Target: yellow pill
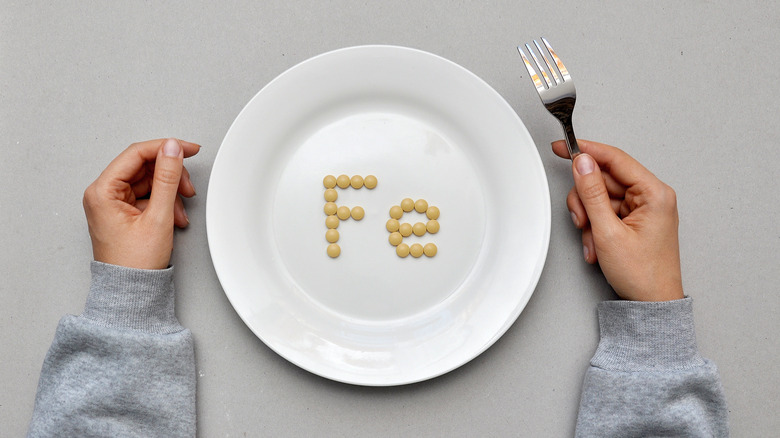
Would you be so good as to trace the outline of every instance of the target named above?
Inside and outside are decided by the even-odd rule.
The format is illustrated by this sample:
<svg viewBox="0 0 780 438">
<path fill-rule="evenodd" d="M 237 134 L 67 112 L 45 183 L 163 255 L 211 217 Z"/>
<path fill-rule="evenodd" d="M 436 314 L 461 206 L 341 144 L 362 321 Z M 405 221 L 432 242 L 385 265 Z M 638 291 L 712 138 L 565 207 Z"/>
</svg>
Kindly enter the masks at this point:
<svg viewBox="0 0 780 438">
<path fill-rule="evenodd" d="M 338 193 L 335 189 L 329 188 L 330 189 L 326 189 L 324 193 L 324 197 L 327 202 L 332 202 L 336 201 L 338 197 Z"/>
<path fill-rule="evenodd" d="M 337 205 L 333 202 L 327 202 L 324 207 L 324 211 L 326 215 L 330 216 L 336 214 L 337 210 Z"/>
<path fill-rule="evenodd" d="M 437 248 L 435 244 L 431 243 L 427 243 L 424 247 L 423 250 L 424 254 L 428 257 L 434 257 L 437 253 Z"/>
<path fill-rule="evenodd" d="M 340 208 L 339 206 L 336 212 L 336 215 L 339 219 L 344 220 L 348 219 L 350 217 L 351 213 L 349 208 L 345 206 L 341 206 Z"/>
<path fill-rule="evenodd" d="M 402 243 L 403 237 L 398 231 L 391 233 L 388 240 L 389 240 L 390 245 L 397 246 Z"/>
<path fill-rule="evenodd" d="M 439 208 L 434 206 L 429 206 L 426 212 L 426 217 L 427 215 L 428 219 L 434 220 L 439 218 L 440 212 Z"/>
<path fill-rule="evenodd" d="M 352 208 L 351 212 L 351 216 L 354 220 L 358 220 L 358 221 L 364 218 L 365 214 L 365 212 L 363 208 L 359 206 L 357 206 Z"/>
<path fill-rule="evenodd" d="M 386 226 L 387 230 L 392 233 L 393 232 L 398 231 L 400 225 L 398 220 L 392 218 L 387 221 Z"/>
<path fill-rule="evenodd" d="M 401 207 L 399 206 L 392 206 L 389 212 L 390 216 L 390 217 L 396 219 L 400 219 L 403 215 L 403 211 Z"/>
<path fill-rule="evenodd" d="M 336 185 L 336 178 L 332 175 L 326 175 L 323 180 L 323 184 L 326 188 L 330 189 L 335 187 Z"/>
<path fill-rule="evenodd" d="M 433 234 L 437 233 L 440 229 L 440 226 L 438 221 L 434 219 L 428 221 L 426 227 L 427 232 Z"/>
<path fill-rule="evenodd" d="M 414 204 L 414 209 L 419 213 L 425 213 L 428 208 L 428 202 L 422 199 L 418 199 Z"/>
<path fill-rule="evenodd" d="M 403 243 L 400 243 L 396 248 L 396 252 L 399 257 L 404 258 L 408 256 L 410 252 L 410 248 L 407 244 Z"/>
<path fill-rule="evenodd" d="M 337 178 L 336 183 L 340 188 L 344 189 L 350 186 L 350 178 L 346 175 L 342 174 Z"/>
<path fill-rule="evenodd" d="M 404 212 L 410 212 L 414 209 L 415 205 L 414 201 L 410 198 L 406 198 L 402 200 L 400 205 Z"/>
<path fill-rule="evenodd" d="M 418 243 L 416 243 L 410 246 L 410 253 L 413 257 L 418 258 L 423 255 L 424 251 L 424 249 L 422 245 Z"/>
<path fill-rule="evenodd" d="M 326 218 L 325 223 L 327 228 L 330 229 L 334 229 L 338 228 L 340 221 L 337 216 L 334 215 L 330 215 Z"/>
<path fill-rule="evenodd" d="M 325 236 L 327 241 L 330 243 L 334 243 L 338 241 L 339 239 L 339 234 L 337 230 L 333 229 L 328 229 Z"/>
<path fill-rule="evenodd" d="M 334 243 L 327 246 L 327 253 L 331 258 L 335 258 L 339 256 L 340 254 L 340 246 Z"/>
<path fill-rule="evenodd" d="M 412 228 L 413 232 L 416 236 L 421 236 L 425 234 L 426 232 L 426 225 L 420 222 L 414 224 Z"/>
<path fill-rule="evenodd" d="M 366 188 L 371 189 L 375 188 L 377 186 L 378 182 L 377 178 L 373 175 L 369 175 L 364 178 L 364 184 Z"/>
<path fill-rule="evenodd" d="M 364 180 L 362 176 L 358 175 L 354 175 L 351 179 L 351 185 L 354 189 L 358 189 L 362 188 L 364 184 Z"/>
<path fill-rule="evenodd" d="M 400 234 L 404 237 L 407 237 L 411 235 L 413 231 L 413 228 L 411 224 L 407 223 L 403 223 L 399 225 L 399 230 Z"/>
</svg>

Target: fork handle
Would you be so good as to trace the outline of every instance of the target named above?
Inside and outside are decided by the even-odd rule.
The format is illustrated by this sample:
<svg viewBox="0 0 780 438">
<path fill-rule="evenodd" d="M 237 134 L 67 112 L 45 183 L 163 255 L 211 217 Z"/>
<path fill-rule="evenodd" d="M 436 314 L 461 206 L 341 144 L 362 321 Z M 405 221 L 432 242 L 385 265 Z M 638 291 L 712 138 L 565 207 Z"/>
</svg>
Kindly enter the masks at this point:
<svg viewBox="0 0 780 438">
<path fill-rule="evenodd" d="M 565 133 L 565 139 L 570 156 L 572 160 L 581 153 L 575 136 L 572 122 L 571 117 L 565 117 L 559 120 Z"/>
</svg>

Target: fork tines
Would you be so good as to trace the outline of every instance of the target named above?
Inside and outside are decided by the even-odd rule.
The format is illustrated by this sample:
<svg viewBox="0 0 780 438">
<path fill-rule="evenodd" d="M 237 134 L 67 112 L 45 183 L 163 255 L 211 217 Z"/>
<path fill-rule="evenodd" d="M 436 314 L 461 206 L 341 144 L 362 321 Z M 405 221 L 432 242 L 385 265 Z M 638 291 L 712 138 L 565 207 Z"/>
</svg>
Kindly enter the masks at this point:
<svg viewBox="0 0 780 438">
<path fill-rule="evenodd" d="M 541 74 L 544 82 L 539 77 L 520 45 L 517 48 L 532 79 L 538 91 L 542 91 L 571 80 L 569 73 L 560 59 L 552 48 L 547 40 L 542 37 L 541 39 L 546 50 L 542 49 L 539 43 L 535 40 L 533 42 L 540 56 L 544 61 L 547 67 L 547 71 L 539 61 L 531 46 L 527 43 L 525 46 Z M 551 56 L 554 61 L 556 68 L 548 61 Z M 546 72 L 549 71 L 552 77 L 552 81 Z M 547 52 L 549 56 L 545 56 Z"/>
<path fill-rule="evenodd" d="M 545 38 L 541 38 L 544 48 L 534 40 L 533 44 L 536 48 L 536 54 L 530 44 L 524 44 L 535 64 L 536 70 L 522 48 L 518 45 L 518 50 L 522 58 L 542 102 L 545 107 L 560 123 L 564 131 L 569 154 L 572 159 L 580 153 L 572 123 L 572 116 L 576 99 L 576 92 L 574 83 L 567 70 L 549 43 Z M 545 64 L 540 63 L 537 52 Z M 554 65 L 549 62 L 550 57 L 554 61 Z"/>
</svg>

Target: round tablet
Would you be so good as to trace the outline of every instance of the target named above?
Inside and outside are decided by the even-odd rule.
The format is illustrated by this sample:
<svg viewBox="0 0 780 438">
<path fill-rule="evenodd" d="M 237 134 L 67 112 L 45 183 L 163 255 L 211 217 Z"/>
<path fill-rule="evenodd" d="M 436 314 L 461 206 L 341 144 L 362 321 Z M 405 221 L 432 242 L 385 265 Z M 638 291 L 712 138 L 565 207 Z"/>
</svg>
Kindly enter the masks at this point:
<svg viewBox="0 0 780 438">
<path fill-rule="evenodd" d="M 337 178 L 336 183 L 340 188 L 344 189 L 350 186 L 350 178 L 346 175 L 342 174 Z"/>
<path fill-rule="evenodd" d="M 426 227 L 427 232 L 433 234 L 437 233 L 440 229 L 440 226 L 438 221 L 434 219 L 428 221 Z"/>
<path fill-rule="evenodd" d="M 335 187 L 336 185 L 336 178 L 332 175 L 326 175 L 323 180 L 323 184 L 326 188 L 330 189 Z"/>
<path fill-rule="evenodd" d="M 397 246 L 402 243 L 403 237 L 397 230 L 396 232 L 392 232 L 389 237 L 389 243 L 394 246 Z"/>
<path fill-rule="evenodd" d="M 330 189 L 326 189 L 324 193 L 324 197 L 327 202 L 333 202 L 337 200 L 338 196 L 338 194 L 336 190 L 332 188 L 328 188 Z"/>
<path fill-rule="evenodd" d="M 417 258 L 423 255 L 424 251 L 424 249 L 422 245 L 418 243 L 416 243 L 410 246 L 410 253 L 413 257 Z"/>
<path fill-rule="evenodd" d="M 340 221 L 337 216 L 334 215 L 330 215 L 326 218 L 325 223 L 327 228 L 330 229 L 334 229 L 338 228 Z"/>
<path fill-rule="evenodd" d="M 365 214 L 363 207 L 357 206 L 356 206 L 352 208 L 351 212 L 351 216 L 354 220 L 358 220 L 358 221 L 364 218 Z"/>
<path fill-rule="evenodd" d="M 410 198 L 406 198 L 402 200 L 400 205 L 404 212 L 410 212 L 414 209 L 415 205 L 414 201 Z"/>
<path fill-rule="evenodd" d="M 350 182 L 352 187 L 355 189 L 359 189 L 363 187 L 364 183 L 364 180 L 362 176 L 358 175 L 353 175 Z"/>
<path fill-rule="evenodd" d="M 428 202 L 422 199 L 418 199 L 414 204 L 414 209 L 419 213 L 425 213 L 428 208 Z"/>
<path fill-rule="evenodd" d="M 403 211 L 401 207 L 399 206 L 392 206 L 389 212 L 390 216 L 390 217 L 396 219 L 400 219 L 403 215 Z"/>
<path fill-rule="evenodd" d="M 327 246 L 327 253 L 331 258 L 335 258 L 339 256 L 340 254 L 340 249 L 339 245 L 333 243 Z"/>
<path fill-rule="evenodd" d="M 339 233 L 337 230 L 333 229 L 328 229 L 325 235 L 326 239 L 329 243 L 334 243 L 338 241 L 339 239 Z"/>
<path fill-rule="evenodd" d="M 403 258 L 409 255 L 410 251 L 410 247 L 406 244 L 404 243 L 400 243 L 396 248 L 396 252 L 399 257 Z"/>
<path fill-rule="evenodd" d="M 337 205 L 333 202 L 327 202 L 324 207 L 324 211 L 326 215 L 330 216 L 336 214 L 337 210 Z"/>
<path fill-rule="evenodd" d="M 378 182 L 377 178 L 373 175 L 367 175 L 364 179 L 364 184 L 366 188 L 371 189 L 375 188 L 376 187 Z"/>
<path fill-rule="evenodd" d="M 348 219 L 350 217 L 351 213 L 349 208 L 345 206 L 342 206 L 337 208 L 336 214 L 339 219 L 344 220 Z"/>
<path fill-rule="evenodd" d="M 434 206 L 429 206 L 426 212 L 426 216 L 430 219 L 434 220 L 439 218 L 440 212 L 439 208 Z"/>
<path fill-rule="evenodd" d="M 413 228 L 411 224 L 407 223 L 403 223 L 399 225 L 399 230 L 400 234 L 404 237 L 407 237 L 411 235 L 413 231 Z"/>
<path fill-rule="evenodd" d="M 412 228 L 413 232 L 416 236 L 421 236 L 425 234 L 426 232 L 426 225 L 420 222 L 414 224 Z"/>
<path fill-rule="evenodd" d="M 392 233 L 393 232 L 398 231 L 400 226 L 399 221 L 396 219 L 391 218 L 387 221 L 386 226 L 387 230 Z"/>
<path fill-rule="evenodd" d="M 437 253 L 437 248 L 435 244 L 431 243 L 427 243 L 424 247 L 423 250 L 424 254 L 428 257 L 434 257 Z"/>
</svg>

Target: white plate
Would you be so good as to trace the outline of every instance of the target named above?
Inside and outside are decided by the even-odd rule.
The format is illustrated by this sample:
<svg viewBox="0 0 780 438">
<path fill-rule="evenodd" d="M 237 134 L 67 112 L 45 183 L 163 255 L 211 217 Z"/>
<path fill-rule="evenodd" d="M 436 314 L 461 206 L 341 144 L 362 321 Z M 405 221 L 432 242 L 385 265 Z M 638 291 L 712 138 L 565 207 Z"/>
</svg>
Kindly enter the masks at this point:
<svg viewBox="0 0 780 438">
<path fill-rule="evenodd" d="M 414 49 L 389 46 L 361 46 L 329 52 L 294 66 L 267 85 L 248 103 L 228 131 L 215 160 L 208 189 L 207 216 L 208 241 L 215 268 L 229 301 L 249 328 L 274 351 L 300 367 L 332 380 L 363 385 L 399 385 L 439 376 L 471 360 L 493 344 L 514 322 L 534 291 L 546 257 L 550 232 L 550 199 L 545 173 L 534 143 L 518 116 L 497 92 L 471 72 L 443 58 Z M 440 233 L 406 238 L 406 243 L 433 242 L 439 247 L 436 257 L 399 258 L 388 241 L 387 221 L 389 208 L 407 197 L 424 199 L 440 208 Z M 379 183 L 375 189 L 340 189 L 337 205 L 362 205 L 367 213 L 362 221 L 346 220 L 339 224 L 341 255 L 333 260 L 326 255 L 323 176 L 330 174 L 376 175 Z M 423 221 L 424 216 L 413 212 L 405 215 L 401 222 Z"/>
</svg>

